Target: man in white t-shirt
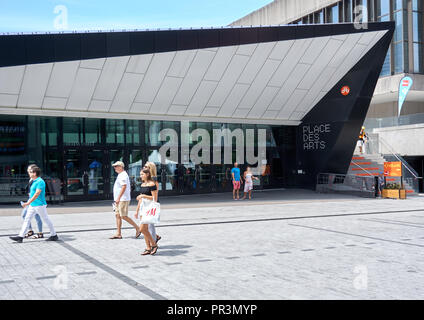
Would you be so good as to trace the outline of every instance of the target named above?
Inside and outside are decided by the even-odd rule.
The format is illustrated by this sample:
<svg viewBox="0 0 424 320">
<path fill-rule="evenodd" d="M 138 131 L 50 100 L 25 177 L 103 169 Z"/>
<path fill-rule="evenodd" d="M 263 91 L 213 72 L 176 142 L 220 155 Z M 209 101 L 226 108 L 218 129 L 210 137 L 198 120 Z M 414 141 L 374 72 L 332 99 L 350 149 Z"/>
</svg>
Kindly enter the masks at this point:
<svg viewBox="0 0 424 320">
<path fill-rule="evenodd" d="M 141 233 L 137 225 L 128 215 L 129 204 L 131 199 L 131 188 L 130 181 L 129 177 L 127 173 L 124 169 L 125 166 L 123 162 L 117 161 L 112 165 L 118 175 L 114 184 L 113 190 L 113 194 L 114 198 L 116 219 L 117 227 L 117 233 L 109 239 L 122 239 L 121 231 L 122 223 L 122 219 L 126 221 L 132 225 L 136 230 L 136 238 L 138 238 Z"/>
</svg>

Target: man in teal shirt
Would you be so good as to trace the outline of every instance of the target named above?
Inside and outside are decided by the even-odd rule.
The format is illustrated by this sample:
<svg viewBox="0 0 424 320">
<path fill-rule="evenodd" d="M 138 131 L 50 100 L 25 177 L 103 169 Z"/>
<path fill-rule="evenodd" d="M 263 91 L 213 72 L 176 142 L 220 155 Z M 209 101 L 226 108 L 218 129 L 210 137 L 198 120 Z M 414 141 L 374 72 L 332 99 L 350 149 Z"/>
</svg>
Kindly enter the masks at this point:
<svg viewBox="0 0 424 320">
<path fill-rule="evenodd" d="M 239 192 L 242 180 L 241 182 L 241 179 L 240 168 L 238 168 L 238 163 L 236 162 L 235 161 L 234 166 L 231 171 L 232 176 L 233 188 L 233 200 L 239 200 Z M 235 195 L 237 191 L 237 198 L 235 198 Z"/>
<path fill-rule="evenodd" d="M 37 167 L 32 167 L 30 171 L 29 171 L 31 179 L 33 180 L 30 190 L 30 198 L 27 202 L 22 204 L 24 208 L 28 206 L 28 211 L 27 213 L 19 235 L 10 237 L 13 240 L 17 242 L 22 242 L 23 238 L 29 227 L 30 222 L 32 218 L 35 214 L 39 214 L 43 221 L 48 225 L 50 232 L 51 236 L 45 240 L 50 241 L 55 241 L 59 239 L 55 231 L 52 223 L 48 215 L 46 210 L 47 204 L 45 197 L 45 193 L 46 185 L 43 179 L 40 177 L 41 173 L 41 169 Z"/>
</svg>

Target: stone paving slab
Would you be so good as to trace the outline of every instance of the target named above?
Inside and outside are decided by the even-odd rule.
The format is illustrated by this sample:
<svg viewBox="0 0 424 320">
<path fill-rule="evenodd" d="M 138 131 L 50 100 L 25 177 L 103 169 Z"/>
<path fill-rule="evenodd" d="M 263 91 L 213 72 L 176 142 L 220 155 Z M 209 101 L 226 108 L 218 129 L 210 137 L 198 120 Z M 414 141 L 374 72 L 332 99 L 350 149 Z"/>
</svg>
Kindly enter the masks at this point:
<svg viewBox="0 0 424 320">
<path fill-rule="evenodd" d="M 113 213 L 107 212 L 91 212 L 68 214 L 53 214 L 52 219 L 62 241 L 46 242 L 40 239 L 26 240 L 22 244 L 14 243 L 8 238 L 8 234 L 16 234 L 22 222 L 18 215 L 0 217 L 0 299 L 120 299 L 154 300 L 163 299 L 396 299 L 424 299 L 424 197 L 415 197 L 404 201 L 352 198 L 347 200 L 313 198 L 294 203 L 249 203 L 233 207 L 225 206 L 202 208 L 168 208 L 162 212 L 162 223 L 156 229 L 163 238 L 159 243 L 159 250 L 156 256 L 140 256 L 145 247 L 144 238 L 134 239 L 134 229 L 126 227 L 123 240 L 108 240 L 114 229 Z"/>
</svg>

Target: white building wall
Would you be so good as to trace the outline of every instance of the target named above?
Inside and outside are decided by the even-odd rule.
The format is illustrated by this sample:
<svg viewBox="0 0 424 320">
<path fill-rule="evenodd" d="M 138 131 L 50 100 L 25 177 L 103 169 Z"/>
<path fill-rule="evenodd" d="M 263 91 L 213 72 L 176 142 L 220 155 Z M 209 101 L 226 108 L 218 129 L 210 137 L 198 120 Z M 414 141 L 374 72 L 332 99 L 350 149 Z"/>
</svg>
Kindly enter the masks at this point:
<svg viewBox="0 0 424 320">
<path fill-rule="evenodd" d="M 274 0 L 273 2 L 230 24 L 232 26 L 250 26 L 287 24 L 304 16 L 312 13 L 323 8 L 338 2 L 337 0 Z"/>
</svg>

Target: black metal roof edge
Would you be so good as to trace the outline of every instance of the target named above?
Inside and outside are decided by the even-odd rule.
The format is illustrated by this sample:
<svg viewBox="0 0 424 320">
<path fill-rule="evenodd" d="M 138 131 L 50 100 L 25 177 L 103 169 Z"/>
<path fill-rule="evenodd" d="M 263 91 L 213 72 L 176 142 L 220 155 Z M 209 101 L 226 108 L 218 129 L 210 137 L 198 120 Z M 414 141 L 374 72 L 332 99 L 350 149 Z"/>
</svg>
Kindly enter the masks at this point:
<svg viewBox="0 0 424 320">
<path fill-rule="evenodd" d="M 370 22 L 361 29 L 357 29 L 353 23 L 333 24 L 271 26 L 233 27 L 194 29 L 139 31 L 103 32 L 39 34 L 7 35 L 0 35 L 0 67 L 42 63 L 70 61 L 144 54 L 188 50 L 278 41 L 357 33 L 387 30 L 394 30 L 395 26 L 394 22 Z"/>
</svg>

